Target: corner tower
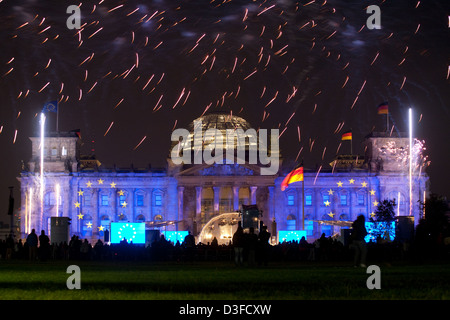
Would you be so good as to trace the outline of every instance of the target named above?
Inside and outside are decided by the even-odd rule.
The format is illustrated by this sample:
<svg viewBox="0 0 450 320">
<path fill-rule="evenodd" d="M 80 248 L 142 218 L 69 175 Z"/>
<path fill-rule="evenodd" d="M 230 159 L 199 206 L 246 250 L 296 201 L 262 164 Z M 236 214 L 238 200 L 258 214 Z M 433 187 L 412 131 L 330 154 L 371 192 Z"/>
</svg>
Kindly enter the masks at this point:
<svg viewBox="0 0 450 320">
<path fill-rule="evenodd" d="M 396 201 L 397 209 L 396 215 L 414 217 L 414 222 L 416 225 L 423 216 L 420 202 L 424 202 L 429 192 L 429 178 L 424 169 L 430 164 L 426 157 L 423 153 L 424 149 L 424 142 L 414 138 L 411 151 L 408 135 L 405 133 L 398 133 L 391 136 L 387 133 L 372 133 L 367 136 L 365 141 L 366 161 L 370 172 L 378 178 L 379 182 L 379 190 L 380 200 L 388 199 L 392 199 Z M 410 168 L 410 156 L 411 158 L 411 171 Z"/>
<path fill-rule="evenodd" d="M 73 131 L 69 132 L 51 132 L 44 137 L 44 171 L 49 172 L 63 172 L 67 173 L 76 172 L 78 169 L 78 164 L 80 157 L 80 139 L 77 131 Z M 40 160 L 40 149 L 41 141 L 40 137 L 30 137 L 32 144 L 32 156 L 28 163 L 30 173 L 31 172 L 39 172 Z"/>
<path fill-rule="evenodd" d="M 366 158 L 369 168 L 373 172 L 381 171 L 384 172 L 408 172 L 409 168 L 409 139 L 406 133 L 400 133 L 396 136 L 391 136 L 386 133 L 374 132 L 367 136 L 365 142 Z"/>
</svg>

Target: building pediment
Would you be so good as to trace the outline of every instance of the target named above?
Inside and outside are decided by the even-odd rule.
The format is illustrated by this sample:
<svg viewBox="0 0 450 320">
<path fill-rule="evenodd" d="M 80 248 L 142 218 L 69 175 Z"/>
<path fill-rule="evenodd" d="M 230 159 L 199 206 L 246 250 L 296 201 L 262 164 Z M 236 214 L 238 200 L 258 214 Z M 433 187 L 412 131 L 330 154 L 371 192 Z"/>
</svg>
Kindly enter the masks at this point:
<svg viewBox="0 0 450 320">
<path fill-rule="evenodd" d="M 200 174 L 206 176 L 236 176 L 234 175 L 244 176 L 242 175 L 249 176 L 254 175 L 254 170 L 251 169 L 242 165 L 236 164 L 215 164 L 204 168 L 199 171 Z"/>
<path fill-rule="evenodd" d="M 260 169 L 257 165 L 232 163 L 233 164 L 216 164 L 208 165 L 206 164 L 194 165 L 188 168 L 180 170 L 176 175 L 179 176 L 255 176 L 260 175 Z"/>
</svg>

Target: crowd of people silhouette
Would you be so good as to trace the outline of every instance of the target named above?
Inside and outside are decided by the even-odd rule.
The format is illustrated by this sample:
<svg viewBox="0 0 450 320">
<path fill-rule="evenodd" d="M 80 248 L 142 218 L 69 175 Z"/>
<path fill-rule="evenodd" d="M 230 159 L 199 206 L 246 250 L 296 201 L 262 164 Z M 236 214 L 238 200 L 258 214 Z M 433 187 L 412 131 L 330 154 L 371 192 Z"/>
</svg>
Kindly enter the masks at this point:
<svg viewBox="0 0 450 320">
<path fill-rule="evenodd" d="M 138 260 L 161 261 L 231 261 L 238 267 L 247 266 L 266 266 L 271 262 L 308 261 L 347 261 L 355 266 L 366 267 L 367 260 L 390 263 L 394 260 L 416 259 L 423 260 L 427 258 L 450 260 L 450 243 L 446 242 L 425 245 L 419 237 L 407 245 L 396 239 L 392 241 L 380 241 L 365 243 L 364 238 L 367 233 L 364 226 L 364 221 L 359 218 L 354 222 L 348 243 L 344 243 L 333 237 L 327 237 L 323 234 L 313 242 L 309 242 L 303 237 L 298 241 L 284 241 L 274 245 L 270 244 L 271 235 L 263 225 L 257 234 L 253 228 L 244 231 L 240 223 L 229 244 L 219 245 L 216 237 L 208 244 L 197 243 L 194 236 L 189 233 L 183 241 L 174 243 L 165 239 L 164 234 L 150 244 L 144 245 L 133 244 L 125 239 L 118 244 L 112 244 L 98 239 L 95 243 L 91 243 L 86 239 L 81 239 L 74 234 L 69 242 L 51 243 L 49 237 L 42 231 L 39 237 L 33 229 L 24 242 L 22 239 L 16 240 L 10 235 L 0 242 L 0 260 L 7 260 L 13 259 L 34 261 L 71 260 Z"/>
</svg>

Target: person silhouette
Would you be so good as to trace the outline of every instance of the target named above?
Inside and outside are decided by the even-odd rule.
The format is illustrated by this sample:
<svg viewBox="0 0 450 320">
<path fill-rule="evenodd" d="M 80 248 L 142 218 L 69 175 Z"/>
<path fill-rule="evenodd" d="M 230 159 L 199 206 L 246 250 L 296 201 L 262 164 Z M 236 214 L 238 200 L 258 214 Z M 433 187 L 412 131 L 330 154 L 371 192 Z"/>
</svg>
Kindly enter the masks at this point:
<svg viewBox="0 0 450 320">
<path fill-rule="evenodd" d="M 259 234 L 258 235 L 258 246 L 259 248 L 257 256 L 258 260 L 258 264 L 262 266 L 263 262 L 266 267 L 268 263 L 270 245 L 269 242 L 271 234 L 267 231 L 267 226 L 262 226 L 262 228 Z"/>
<path fill-rule="evenodd" d="M 238 227 L 232 238 L 232 243 L 234 250 L 235 258 L 235 262 L 236 266 L 242 266 L 244 261 L 244 254 L 243 256 L 244 248 L 244 240 L 245 242 L 243 229 L 240 222 L 239 221 L 238 226 Z"/>
<path fill-rule="evenodd" d="M 252 267 L 255 265 L 256 255 L 256 251 L 258 242 L 258 238 L 256 234 L 254 233 L 254 229 L 255 228 L 251 227 L 249 229 L 249 233 L 244 235 L 246 240 L 245 242 L 248 250 L 248 266 Z"/>
<path fill-rule="evenodd" d="M 184 249 L 186 254 L 186 258 L 188 261 L 192 261 L 194 256 L 195 248 L 195 238 L 191 233 L 189 230 L 187 235 L 186 236 L 183 243 Z"/>
<path fill-rule="evenodd" d="M 367 231 L 365 227 L 365 218 L 363 215 L 359 215 L 352 225 L 352 232 L 351 236 L 352 240 L 352 244 L 354 251 L 354 266 L 366 267 L 367 245 L 366 247 L 365 236 L 367 235 Z"/>
<path fill-rule="evenodd" d="M 46 261 L 49 255 L 50 245 L 50 240 L 48 236 L 46 235 L 44 230 L 41 230 L 41 234 L 39 237 L 39 257 L 41 260 L 42 261 Z"/>
<path fill-rule="evenodd" d="M 35 229 L 32 229 L 31 233 L 27 236 L 26 243 L 28 247 L 29 255 L 29 260 L 31 261 L 35 261 L 37 257 L 37 250 L 38 242 L 38 238 L 35 232 Z"/>
</svg>

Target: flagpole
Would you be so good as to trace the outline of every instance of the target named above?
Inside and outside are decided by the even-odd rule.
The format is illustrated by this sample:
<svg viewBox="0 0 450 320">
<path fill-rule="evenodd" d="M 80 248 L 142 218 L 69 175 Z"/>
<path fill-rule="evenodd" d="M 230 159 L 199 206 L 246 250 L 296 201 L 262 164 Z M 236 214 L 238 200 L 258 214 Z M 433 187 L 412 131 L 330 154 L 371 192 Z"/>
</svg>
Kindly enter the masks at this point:
<svg viewBox="0 0 450 320">
<path fill-rule="evenodd" d="M 386 132 L 389 132 L 389 111 L 386 115 L 386 122 L 387 120 L 386 124 L 387 122 Z"/>
<path fill-rule="evenodd" d="M 353 148 L 352 150 L 353 142 L 353 131 L 351 127 L 351 130 L 352 134 L 350 142 L 351 144 L 351 155 L 353 155 Z"/>
<path fill-rule="evenodd" d="M 303 158 L 301 163 L 302 171 L 302 221 L 301 230 L 305 230 L 305 193 L 304 184 L 305 176 L 304 171 Z"/>
<path fill-rule="evenodd" d="M 14 207 L 13 188 L 15 187 L 11 186 L 9 187 L 8 187 L 10 191 L 9 202 L 8 214 L 10 214 L 10 223 L 11 229 L 10 227 L 10 232 L 15 238 L 14 227 Z"/>
<path fill-rule="evenodd" d="M 59 107 L 57 102 L 57 108 L 56 123 L 56 132 L 59 132 Z"/>
<path fill-rule="evenodd" d="M 301 230 L 305 230 L 305 196 L 304 181 L 305 179 L 304 174 L 303 172 L 302 189 L 302 226 Z"/>
</svg>

